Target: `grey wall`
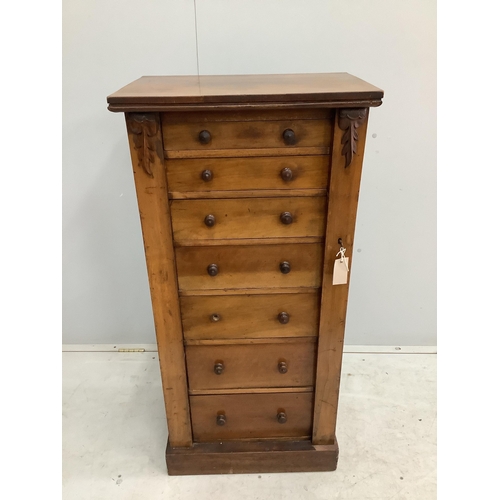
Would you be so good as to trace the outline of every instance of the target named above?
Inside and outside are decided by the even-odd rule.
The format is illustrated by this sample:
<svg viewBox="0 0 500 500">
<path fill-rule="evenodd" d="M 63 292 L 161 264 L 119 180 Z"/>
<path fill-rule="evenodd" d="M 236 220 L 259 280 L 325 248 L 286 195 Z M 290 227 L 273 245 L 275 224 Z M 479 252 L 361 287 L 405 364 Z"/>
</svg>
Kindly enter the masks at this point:
<svg viewBox="0 0 500 500">
<path fill-rule="evenodd" d="M 66 0 L 64 7 L 63 98 L 63 256 L 63 343 L 154 343 L 154 330 L 139 222 L 123 116 L 107 112 L 105 96 L 144 74 L 197 74 L 196 20 L 199 74 L 289 73 L 347 71 L 385 90 L 384 105 L 371 111 L 358 215 L 346 337 L 346 344 L 403 345 L 434 345 L 436 341 L 436 9 L 435 0 L 287 0 L 197 0 L 196 17 L 193 0 L 154 1 Z"/>
</svg>

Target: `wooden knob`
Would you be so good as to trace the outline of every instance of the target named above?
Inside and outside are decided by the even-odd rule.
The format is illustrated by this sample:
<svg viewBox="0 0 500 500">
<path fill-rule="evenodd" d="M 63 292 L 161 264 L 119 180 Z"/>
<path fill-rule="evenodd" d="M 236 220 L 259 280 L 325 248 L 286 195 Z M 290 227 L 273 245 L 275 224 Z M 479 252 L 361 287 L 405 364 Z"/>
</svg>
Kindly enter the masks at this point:
<svg viewBox="0 0 500 500">
<path fill-rule="evenodd" d="M 292 223 L 293 223 L 293 217 L 291 213 L 289 212 L 282 212 L 280 216 L 280 220 L 282 224 L 288 225 Z"/>
<path fill-rule="evenodd" d="M 278 367 L 279 373 L 284 374 L 286 374 L 288 371 L 288 369 L 286 361 L 281 361 L 278 363 Z"/>
<path fill-rule="evenodd" d="M 285 261 L 280 263 L 280 269 L 281 273 L 286 274 L 290 273 L 291 269 L 291 266 L 289 262 Z"/>
<path fill-rule="evenodd" d="M 289 314 L 286 312 L 280 312 L 278 315 L 278 321 L 282 324 L 287 324 L 289 321 Z"/>
<path fill-rule="evenodd" d="M 214 365 L 214 373 L 218 375 L 220 375 L 222 374 L 224 370 L 224 366 L 223 362 L 216 362 Z"/>
<path fill-rule="evenodd" d="M 211 136 L 210 132 L 206 130 L 202 130 L 199 134 L 199 140 L 201 144 L 208 144 L 211 140 Z"/>
<path fill-rule="evenodd" d="M 212 180 L 213 176 L 213 174 L 211 170 L 205 170 L 201 173 L 201 177 L 203 181 L 208 182 Z"/>
<path fill-rule="evenodd" d="M 222 426 L 226 424 L 227 419 L 225 414 L 218 414 L 216 418 L 216 421 L 217 425 Z"/>
<path fill-rule="evenodd" d="M 217 275 L 219 271 L 218 268 L 219 267 L 215 264 L 211 264 L 207 267 L 207 271 L 209 275 L 213 277 Z"/>
<path fill-rule="evenodd" d="M 277 419 L 280 424 L 283 424 L 287 422 L 287 416 L 285 412 L 286 411 L 279 411 L 277 415 Z"/>
<path fill-rule="evenodd" d="M 221 320 L 221 316 L 217 313 L 215 313 L 210 316 L 210 320 L 213 322 L 217 322 Z"/>
<path fill-rule="evenodd" d="M 208 227 L 212 227 L 215 225 L 216 221 L 215 216 L 213 215 L 207 215 L 204 220 L 205 225 Z"/>
<path fill-rule="evenodd" d="M 291 129 L 286 129 L 283 133 L 283 138 L 286 145 L 294 145 L 296 142 L 295 132 Z"/>
<path fill-rule="evenodd" d="M 290 168 L 286 167 L 281 170 L 281 174 L 280 174 L 283 181 L 288 182 L 292 180 L 293 178 L 293 172 Z"/>
</svg>

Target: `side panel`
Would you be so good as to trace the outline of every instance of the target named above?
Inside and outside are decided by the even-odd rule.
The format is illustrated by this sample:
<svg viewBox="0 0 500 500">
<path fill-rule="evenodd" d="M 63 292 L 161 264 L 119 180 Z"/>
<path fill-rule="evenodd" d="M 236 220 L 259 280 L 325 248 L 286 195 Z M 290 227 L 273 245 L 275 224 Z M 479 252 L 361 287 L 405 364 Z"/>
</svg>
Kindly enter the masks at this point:
<svg viewBox="0 0 500 500">
<path fill-rule="evenodd" d="M 334 261 L 340 248 L 339 238 L 347 250 L 346 255 L 351 263 L 358 198 L 368 118 L 368 109 L 342 109 L 337 110 L 333 135 L 332 158 L 323 273 L 315 398 L 312 443 L 316 445 L 331 445 L 335 443 L 335 433 L 342 358 L 349 283 L 349 276 L 347 284 L 332 285 Z"/>
<path fill-rule="evenodd" d="M 160 119 L 158 113 L 126 113 L 126 122 L 142 228 L 157 340 L 170 443 L 171 447 L 187 447 L 192 445 L 192 436 L 180 310 L 179 305 L 173 240 L 164 161 Z"/>
</svg>

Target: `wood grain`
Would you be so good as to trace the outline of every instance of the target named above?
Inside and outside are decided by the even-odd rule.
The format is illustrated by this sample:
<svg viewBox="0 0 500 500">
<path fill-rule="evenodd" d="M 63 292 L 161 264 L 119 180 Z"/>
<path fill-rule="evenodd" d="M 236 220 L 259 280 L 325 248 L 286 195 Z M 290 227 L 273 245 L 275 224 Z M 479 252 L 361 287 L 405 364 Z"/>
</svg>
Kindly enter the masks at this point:
<svg viewBox="0 0 500 500">
<path fill-rule="evenodd" d="M 317 338 L 313 336 L 308 336 L 304 337 L 268 337 L 246 338 L 234 338 L 229 341 L 226 339 L 185 339 L 184 344 L 187 345 L 227 345 L 229 344 L 234 345 L 238 344 L 242 345 L 257 344 L 275 344 L 278 342 L 281 344 L 303 342 L 316 343 Z"/>
<path fill-rule="evenodd" d="M 233 441 L 210 443 L 195 443 L 191 449 L 173 449 L 168 443 L 166 453 L 166 458 L 169 475 L 218 474 L 235 474 L 300 472 L 333 471 L 337 468 L 338 454 L 338 444 L 314 446 L 309 440 L 267 440 L 265 441 Z"/>
<path fill-rule="evenodd" d="M 326 189 L 328 180 L 330 158 L 326 155 L 314 156 L 263 157 L 247 158 L 191 159 L 171 159 L 166 162 L 168 184 L 170 192 L 181 193 L 185 192 L 208 193 L 216 191 L 223 193 L 228 191 L 277 190 L 284 191 L 302 189 Z M 293 176 L 290 181 L 283 180 L 280 174 L 285 167 L 292 170 Z M 213 175 L 213 179 L 207 182 L 201 179 L 201 173 L 205 170 L 210 170 Z"/>
<path fill-rule="evenodd" d="M 323 237 L 325 230 L 326 197 L 287 197 L 285 198 L 251 198 L 215 200 L 175 200 L 171 202 L 171 213 L 174 241 L 205 240 L 221 240 L 231 238 L 272 238 Z M 280 219 L 280 215 L 289 211 L 294 221 L 289 224 L 284 224 Z M 211 228 L 206 225 L 205 218 L 209 215 L 215 216 L 215 223 Z"/>
<path fill-rule="evenodd" d="M 225 149 L 278 148 L 290 149 L 308 147 L 326 147 L 330 144 L 331 132 L 330 120 L 299 120 L 224 122 L 205 122 L 201 120 L 196 122 L 163 123 L 164 148 L 168 151 L 191 150 L 205 151 Z M 294 145 L 287 146 L 283 138 L 283 132 L 288 129 L 292 129 L 295 133 L 296 141 Z M 207 144 L 202 144 L 199 139 L 199 133 L 206 129 L 211 135 L 211 141 Z"/>
<path fill-rule="evenodd" d="M 272 102 L 275 107 L 277 102 L 295 103 L 307 101 L 331 101 L 338 103 L 347 100 L 370 100 L 379 101 L 383 96 L 382 90 L 348 73 L 323 73 L 319 74 L 238 75 L 168 76 L 144 76 L 124 87 L 107 98 L 108 104 L 140 104 L 144 105 L 159 104 L 252 103 Z"/>
<path fill-rule="evenodd" d="M 192 246 L 205 247 L 226 245 L 235 246 L 262 245 L 278 245 L 286 242 L 288 244 L 296 244 L 319 243 L 324 241 L 324 236 L 303 236 L 305 237 L 269 238 L 233 238 L 212 240 L 200 239 L 196 239 L 180 240 L 174 241 L 174 246 L 180 247 L 183 246 Z"/>
<path fill-rule="evenodd" d="M 144 240 L 170 440 L 167 450 L 169 474 L 198 474 L 335 470 L 339 450 L 335 436 L 343 343 L 349 285 L 331 285 L 333 265 L 341 237 L 351 264 L 357 203 L 366 136 L 368 107 L 381 105 L 383 91 L 346 73 L 334 74 L 144 77 L 108 97 L 110 111 L 128 111 L 126 119 Z M 206 215 L 214 215 L 216 224 L 207 224 L 203 223 Z M 281 213 L 291 211 L 294 221 L 290 225 L 286 216 Z M 291 264 L 291 272 L 283 275 L 285 261 Z M 293 170 L 292 180 L 283 173 L 284 168 Z"/>
<path fill-rule="evenodd" d="M 239 339 L 269 337 L 292 337 L 317 336 L 319 320 L 319 293 L 313 294 L 288 294 L 237 296 L 181 297 L 180 301 L 184 339 Z M 289 322 L 285 324 L 279 323 L 278 316 L 282 312 L 287 312 L 289 316 Z M 212 320 L 215 314 L 217 321 Z"/>
<path fill-rule="evenodd" d="M 327 190 L 319 188 L 320 189 L 291 189 L 287 190 L 279 189 L 257 190 L 241 190 L 237 191 L 233 190 L 219 191 L 206 191 L 184 192 L 169 192 L 169 199 L 220 199 L 243 198 L 263 198 L 288 197 L 292 196 L 299 197 L 325 197 L 327 194 Z"/>
<path fill-rule="evenodd" d="M 270 344 L 198 346 L 189 345 L 185 347 L 190 390 L 204 389 L 280 387 L 310 386 L 314 384 L 316 344 L 310 341 L 304 342 L 297 338 L 296 342 L 278 343 Z M 215 374 L 214 369 L 215 363 L 223 363 L 224 369 L 221 374 Z M 280 373 L 277 366 L 281 362 L 286 363 L 288 372 Z"/>
<path fill-rule="evenodd" d="M 313 444 L 334 444 L 343 347 L 349 283 L 342 285 L 332 285 L 333 268 L 336 254 L 339 249 L 338 239 L 341 237 L 352 270 L 353 245 L 357 206 L 367 126 L 367 119 L 357 129 L 358 136 L 357 151 L 353 156 L 350 165 L 346 168 L 341 144 L 343 133 L 336 121 L 334 130 L 332 164 L 330 187 L 330 201 L 328 209 L 320 320 L 318 354 L 313 433 Z"/>
<path fill-rule="evenodd" d="M 129 143 L 142 228 L 156 332 L 165 404 L 171 445 L 175 447 L 190 446 L 192 442 L 191 426 L 183 343 L 181 318 L 177 292 L 177 282 L 167 188 L 160 126 L 151 126 L 150 120 L 160 120 L 156 114 L 148 119 L 147 129 L 143 133 L 156 131 L 147 138 L 148 156 L 148 169 L 144 169 L 144 154 L 138 157 L 137 140 L 139 122 L 133 114 L 126 114 Z"/>
<path fill-rule="evenodd" d="M 179 296 L 183 297 L 187 297 L 220 295 L 224 296 L 241 295 L 260 295 L 264 294 L 268 295 L 279 294 L 293 294 L 318 293 L 319 285 L 312 287 L 305 287 L 301 286 L 297 287 L 262 288 L 257 287 L 255 288 L 221 288 L 214 291 L 213 289 L 183 290 L 179 290 Z"/>
<path fill-rule="evenodd" d="M 253 121 L 269 121 L 292 120 L 327 120 L 331 118 L 332 110 L 323 108 L 317 109 L 310 108 L 306 109 L 284 109 L 280 110 L 275 108 L 264 110 L 239 110 L 231 112 L 217 110 L 200 112 L 192 111 L 188 111 L 164 113 L 161 116 L 162 123 L 176 123 L 183 122 L 190 123 L 228 121 L 236 122 Z"/>
<path fill-rule="evenodd" d="M 269 394 L 213 395 L 207 396 L 190 396 L 192 412 L 193 435 L 195 442 L 211 442 L 255 438 L 299 437 L 311 435 L 313 397 L 312 393 L 300 393 L 276 392 Z M 276 417 L 278 412 L 284 410 L 287 416 L 287 423 L 279 423 Z M 224 413 L 227 419 L 226 424 L 221 426 L 216 423 L 217 414 Z"/>
<path fill-rule="evenodd" d="M 202 247 L 179 247 L 175 248 L 179 286 L 180 290 L 204 290 L 247 289 L 252 288 L 267 289 L 287 287 L 317 287 L 321 285 L 323 262 L 323 246 L 318 243 L 311 244 L 232 246 Z M 207 266 L 214 263 L 220 268 L 217 276 L 210 276 L 207 272 Z M 283 274 L 280 270 L 280 263 L 286 261 L 291 264 L 291 273 Z"/>
<path fill-rule="evenodd" d="M 275 388 L 256 388 L 234 389 L 229 389 L 225 388 L 223 389 L 199 389 L 189 390 L 189 395 L 219 395 L 242 394 L 265 394 L 276 393 L 277 389 Z M 289 392 L 297 393 L 302 392 L 314 392 L 314 386 L 305 386 L 303 387 L 280 387 L 279 390 L 280 393 Z"/>
<path fill-rule="evenodd" d="M 202 150 L 173 150 L 164 152 L 165 158 L 172 159 L 207 158 L 238 158 L 243 157 L 247 158 L 254 157 L 264 157 L 287 156 L 295 157 L 298 156 L 324 155 L 329 155 L 330 151 L 329 147 L 314 147 L 262 148 L 251 149 L 245 148 Z"/>
<path fill-rule="evenodd" d="M 132 103 L 114 104 L 109 104 L 108 110 L 112 112 L 183 112 L 218 111 L 231 112 L 265 110 L 272 110 L 276 109 L 283 110 L 308 109 L 336 109 L 360 107 L 379 107 L 382 103 L 381 99 L 366 99 L 361 97 L 357 99 L 345 100 L 307 101 L 301 102 L 265 102 L 217 104 L 187 104 L 183 105 L 171 104 L 136 104 Z"/>
</svg>

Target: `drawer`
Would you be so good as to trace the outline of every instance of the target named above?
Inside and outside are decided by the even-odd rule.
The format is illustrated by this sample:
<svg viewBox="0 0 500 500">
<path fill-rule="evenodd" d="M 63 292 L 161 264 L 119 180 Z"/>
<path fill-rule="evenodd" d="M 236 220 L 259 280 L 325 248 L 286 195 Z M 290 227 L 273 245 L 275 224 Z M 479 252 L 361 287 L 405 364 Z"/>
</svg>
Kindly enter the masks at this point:
<svg viewBox="0 0 500 500">
<path fill-rule="evenodd" d="M 171 116 L 166 115 L 162 123 L 164 146 L 165 151 L 178 150 L 191 150 L 206 151 L 228 149 L 277 148 L 292 149 L 306 147 L 329 147 L 332 139 L 331 120 L 327 118 L 319 119 L 300 119 L 293 117 L 287 118 L 280 112 L 274 120 L 272 115 L 266 116 L 255 114 L 240 114 L 236 116 L 236 122 L 228 113 L 226 121 L 219 121 L 221 115 L 216 115 L 212 120 L 209 112 L 202 115 L 193 115 L 188 118 L 181 115 Z"/>
<path fill-rule="evenodd" d="M 316 345 L 315 339 L 308 339 L 304 341 L 299 341 L 276 343 L 242 344 L 226 345 L 189 345 L 185 348 L 190 391 L 217 389 L 263 388 L 276 387 L 303 387 L 312 386 L 314 382 Z"/>
<path fill-rule="evenodd" d="M 176 200 L 171 203 L 171 211 L 174 241 L 178 242 L 198 240 L 209 240 L 235 238 L 304 237 L 308 236 L 323 237 L 325 230 L 326 206 L 326 197 L 285 197 L 279 198 L 206 199 L 202 200 Z"/>
<path fill-rule="evenodd" d="M 305 438 L 310 437 L 312 428 L 313 392 L 297 393 L 277 393 L 267 394 L 250 394 L 195 396 L 190 396 L 191 416 L 194 441 L 199 442 L 204 442 L 240 439 L 259 439 L 287 437 Z"/>
<path fill-rule="evenodd" d="M 240 190 L 299 189 L 327 189 L 330 156 L 324 155 L 305 156 L 238 158 L 199 159 L 169 159 L 166 163 L 168 186 L 169 192 L 182 193 L 187 192 L 208 193 L 212 191 Z"/>
<path fill-rule="evenodd" d="M 183 291 L 196 290 L 212 290 L 258 288 L 297 287 L 319 287 L 321 283 L 323 254 L 323 243 L 301 243 L 299 244 L 259 245 L 192 247 L 177 247 L 175 251 L 177 267 L 179 290 Z"/>
<path fill-rule="evenodd" d="M 319 292 L 310 293 L 259 295 L 208 296 L 192 297 L 181 297 L 180 301 L 184 338 L 188 340 L 211 339 L 233 339 L 279 337 L 302 337 L 318 335 L 320 298 Z"/>
</svg>

